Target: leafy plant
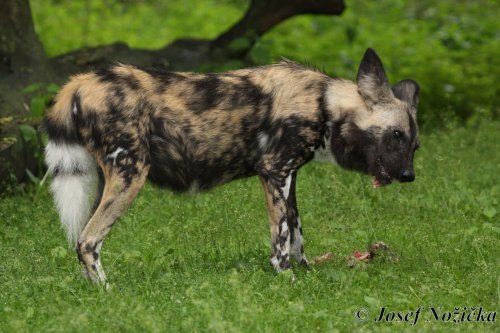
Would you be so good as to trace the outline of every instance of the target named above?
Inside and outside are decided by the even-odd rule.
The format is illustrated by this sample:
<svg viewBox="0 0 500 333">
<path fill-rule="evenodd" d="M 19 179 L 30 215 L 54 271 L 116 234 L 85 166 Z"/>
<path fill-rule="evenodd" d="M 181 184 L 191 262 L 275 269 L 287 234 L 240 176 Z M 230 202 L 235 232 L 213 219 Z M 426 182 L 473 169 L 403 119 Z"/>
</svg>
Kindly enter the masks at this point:
<svg viewBox="0 0 500 333">
<path fill-rule="evenodd" d="M 43 116 L 48 104 L 52 99 L 55 94 L 59 91 L 60 87 L 53 83 L 45 84 L 47 83 L 34 83 L 27 86 L 23 89 L 23 93 L 27 95 L 33 96 L 31 99 L 29 109 L 30 107 L 31 117 L 34 118 L 40 118 Z"/>
<path fill-rule="evenodd" d="M 36 175 L 28 169 L 25 170 L 29 179 L 33 184 L 41 186 L 45 177 L 41 179 L 39 177 L 44 174 L 43 157 L 44 148 L 46 145 L 48 139 L 46 135 L 37 131 L 35 127 L 40 121 L 41 117 L 44 115 L 47 108 L 54 96 L 60 89 L 58 85 L 51 83 L 34 83 L 24 88 L 23 93 L 31 96 L 29 110 L 30 108 L 30 117 L 23 123 L 18 126 L 23 140 L 26 144 L 30 145 L 33 156 L 37 163 Z"/>
</svg>

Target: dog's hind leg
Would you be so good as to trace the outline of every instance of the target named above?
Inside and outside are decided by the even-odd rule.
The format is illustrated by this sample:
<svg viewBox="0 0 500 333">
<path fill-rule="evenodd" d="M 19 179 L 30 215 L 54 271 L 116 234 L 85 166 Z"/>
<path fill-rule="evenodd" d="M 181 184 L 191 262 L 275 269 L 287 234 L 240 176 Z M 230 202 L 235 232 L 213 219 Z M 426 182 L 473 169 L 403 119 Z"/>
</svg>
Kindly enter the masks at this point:
<svg viewBox="0 0 500 333">
<path fill-rule="evenodd" d="M 86 273 L 91 280 L 98 283 L 105 283 L 106 276 L 102 268 L 100 258 L 100 250 L 104 239 L 111 229 L 116 220 L 130 205 L 144 184 L 146 180 L 149 169 L 149 165 L 141 164 L 135 164 L 136 171 L 133 175 L 123 173 L 123 171 L 108 164 L 103 167 L 105 183 L 102 198 L 94 214 L 79 237 L 77 248 L 78 256 L 84 267 Z"/>
<path fill-rule="evenodd" d="M 297 171 L 292 172 L 288 197 L 286 201 L 287 205 L 287 218 L 288 228 L 290 232 L 290 253 L 292 258 L 309 269 L 309 265 L 304 252 L 302 228 L 296 201 L 296 181 Z"/>
<path fill-rule="evenodd" d="M 279 272 L 290 268 L 290 264 L 289 260 L 290 254 L 290 234 L 289 225 L 287 221 L 287 206 L 286 202 L 288 197 L 290 184 L 292 176 L 291 174 L 283 178 L 281 177 L 278 179 L 266 176 L 260 176 L 261 181 L 264 188 L 270 223 L 272 253 L 271 258 L 271 262 L 275 269 Z"/>
</svg>

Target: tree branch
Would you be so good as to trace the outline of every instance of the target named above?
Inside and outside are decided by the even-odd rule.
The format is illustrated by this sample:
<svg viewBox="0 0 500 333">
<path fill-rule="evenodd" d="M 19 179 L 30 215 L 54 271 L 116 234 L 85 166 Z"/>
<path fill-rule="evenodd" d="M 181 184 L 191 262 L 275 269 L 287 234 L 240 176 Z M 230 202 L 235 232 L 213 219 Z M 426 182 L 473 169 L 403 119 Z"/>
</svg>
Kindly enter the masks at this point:
<svg viewBox="0 0 500 333">
<path fill-rule="evenodd" d="M 57 69 L 57 75 L 66 77 L 80 71 L 96 68 L 101 68 L 116 62 L 128 63 L 144 67 L 157 66 L 171 69 L 172 70 L 191 70 L 196 67 L 209 60 L 208 57 L 209 42 L 202 40 L 180 39 L 158 50 L 148 50 L 131 48 L 124 43 L 116 43 L 114 44 L 80 49 L 61 55 L 50 60 L 52 67 Z"/>
<path fill-rule="evenodd" d="M 275 0 L 271 1 L 265 0 L 252 0 L 248 9 L 243 18 L 225 32 L 212 41 L 210 49 L 214 52 L 222 52 L 225 56 L 236 57 L 240 57 L 247 53 L 253 46 L 260 36 L 264 34 L 276 25 L 285 20 L 296 15 L 308 14 L 341 15 L 345 8 L 344 0 Z M 247 39 L 247 43 L 243 43 L 243 47 L 235 48 L 231 48 L 231 43 L 240 38 Z"/>
<path fill-rule="evenodd" d="M 139 66 L 145 66 L 158 65 L 176 70 L 191 69 L 200 65 L 214 58 L 241 58 L 251 49 L 259 37 L 281 22 L 293 16 L 307 14 L 340 15 L 345 9 L 344 0 L 251 0 L 250 5 L 242 19 L 212 41 L 187 39 L 178 40 L 162 49 L 151 51 L 152 50 L 131 49 L 127 45 L 120 43 L 92 48 L 85 48 L 51 59 L 52 66 L 57 69 L 58 74 L 67 75 L 72 74 L 84 68 L 101 67 L 112 62 L 132 63 Z M 242 44 L 236 48 L 232 47 L 231 43 L 241 38 L 245 39 Z"/>
</svg>

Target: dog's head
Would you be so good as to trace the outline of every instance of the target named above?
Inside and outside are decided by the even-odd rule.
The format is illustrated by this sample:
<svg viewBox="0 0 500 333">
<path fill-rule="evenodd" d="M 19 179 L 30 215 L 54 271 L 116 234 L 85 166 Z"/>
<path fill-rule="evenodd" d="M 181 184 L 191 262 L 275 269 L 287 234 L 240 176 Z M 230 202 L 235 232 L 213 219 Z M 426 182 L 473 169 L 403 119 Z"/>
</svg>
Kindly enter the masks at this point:
<svg viewBox="0 0 500 333">
<path fill-rule="evenodd" d="M 418 84 L 412 80 L 403 80 L 390 88 L 382 63 L 374 50 L 368 48 L 361 62 L 357 77 L 357 94 L 352 98 L 360 101 L 349 109 L 344 111 L 341 118 L 333 122 L 332 129 L 331 148 L 336 160 L 341 166 L 363 172 L 373 176 L 373 186 L 377 187 L 389 184 L 395 179 L 401 182 L 412 182 L 415 178 L 413 163 L 414 152 L 419 147 L 418 136 L 418 129 L 416 118 L 419 90 Z"/>
</svg>

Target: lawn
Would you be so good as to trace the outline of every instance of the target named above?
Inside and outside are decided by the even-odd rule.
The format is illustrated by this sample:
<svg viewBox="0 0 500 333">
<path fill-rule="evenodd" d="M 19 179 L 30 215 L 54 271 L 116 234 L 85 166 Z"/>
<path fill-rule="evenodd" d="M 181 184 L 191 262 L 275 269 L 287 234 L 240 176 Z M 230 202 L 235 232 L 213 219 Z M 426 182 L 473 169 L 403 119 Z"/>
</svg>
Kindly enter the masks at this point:
<svg viewBox="0 0 500 333">
<path fill-rule="evenodd" d="M 69 251 L 47 188 L 25 195 L 2 197 L 0 205 L 0 303 L 0 332 L 63 332 L 168 331 L 257 332 L 316 332 L 364 332 L 400 330 L 426 332 L 474 331 L 479 332 L 498 331 L 498 323 L 476 322 L 453 323 L 454 316 L 448 321 L 446 313 L 458 307 L 482 307 L 485 312 L 497 311 L 499 303 L 499 208 L 500 123 L 494 122 L 473 127 L 454 129 L 421 136 L 422 146 L 416 157 L 416 182 L 409 184 L 396 184 L 377 190 L 371 188 L 369 177 L 341 170 L 336 166 L 314 162 L 301 169 L 298 185 L 298 194 L 306 241 L 306 253 L 311 257 L 333 251 L 334 259 L 307 270 L 294 266 L 295 279 L 289 274 L 275 274 L 269 263 L 269 238 L 263 194 L 257 178 L 236 181 L 209 192 L 195 195 L 177 195 L 147 185 L 130 209 L 116 225 L 103 247 L 103 262 L 111 284 L 111 290 L 103 290 L 84 280 L 74 252 Z M 386 255 L 377 256 L 372 262 L 349 267 L 347 258 L 356 250 L 365 250 L 368 243 L 383 241 L 399 256 L 397 261 Z M 413 311 L 425 307 L 414 328 L 407 322 L 375 322 L 383 306 L 388 311 Z M 354 311 L 362 307 L 370 312 L 365 322 L 354 319 Z M 435 307 L 441 317 L 436 321 L 429 307 Z"/>
</svg>

